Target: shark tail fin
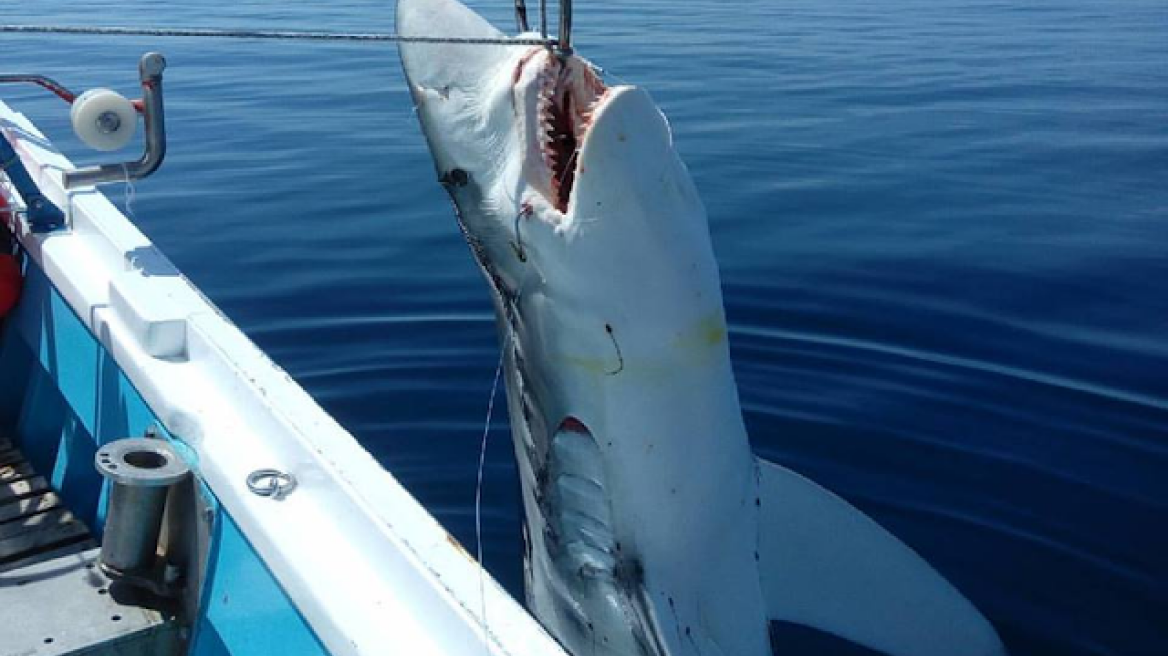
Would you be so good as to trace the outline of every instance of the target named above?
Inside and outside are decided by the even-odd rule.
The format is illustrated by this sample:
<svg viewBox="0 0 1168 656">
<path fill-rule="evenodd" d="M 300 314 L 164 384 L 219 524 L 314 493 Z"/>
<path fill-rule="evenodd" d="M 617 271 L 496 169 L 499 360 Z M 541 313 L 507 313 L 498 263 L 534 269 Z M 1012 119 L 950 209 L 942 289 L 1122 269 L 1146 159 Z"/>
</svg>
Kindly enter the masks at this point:
<svg viewBox="0 0 1168 656">
<path fill-rule="evenodd" d="M 760 580 L 770 619 L 811 627 L 892 656 L 988 656 L 1006 653 L 995 630 L 977 609 L 957 590 L 914 551 L 847 502 L 796 473 L 767 461 L 758 460 L 760 498 Z"/>
</svg>

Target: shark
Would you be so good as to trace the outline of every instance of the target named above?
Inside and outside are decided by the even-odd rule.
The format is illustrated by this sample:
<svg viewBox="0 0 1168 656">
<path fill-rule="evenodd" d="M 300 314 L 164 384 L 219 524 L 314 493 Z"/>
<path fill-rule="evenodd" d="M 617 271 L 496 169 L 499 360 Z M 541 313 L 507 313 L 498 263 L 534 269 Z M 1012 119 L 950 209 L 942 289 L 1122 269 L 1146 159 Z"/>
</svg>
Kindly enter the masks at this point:
<svg viewBox="0 0 1168 656">
<path fill-rule="evenodd" d="M 574 53 L 514 41 L 457 0 L 398 0 L 396 22 L 400 36 L 451 37 L 450 42 L 409 41 L 398 44 L 405 75 L 439 181 L 453 201 L 458 224 L 491 291 L 504 364 L 504 378 L 522 498 L 526 605 L 570 654 L 614 656 L 757 656 L 782 652 L 773 622 L 801 624 L 891 656 L 983 656 L 1006 653 L 992 625 L 961 593 L 909 547 L 847 502 L 792 470 L 753 456 L 731 364 L 721 286 L 704 205 L 675 149 L 669 124 L 644 88 L 607 84 L 598 67 Z"/>
</svg>

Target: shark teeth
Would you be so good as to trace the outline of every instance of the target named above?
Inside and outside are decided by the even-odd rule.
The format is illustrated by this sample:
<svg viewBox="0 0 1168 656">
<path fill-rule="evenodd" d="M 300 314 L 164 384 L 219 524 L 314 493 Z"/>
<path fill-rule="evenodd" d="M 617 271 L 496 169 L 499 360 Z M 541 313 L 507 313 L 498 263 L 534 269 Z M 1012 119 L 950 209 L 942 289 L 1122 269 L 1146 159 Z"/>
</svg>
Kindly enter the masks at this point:
<svg viewBox="0 0 1168 656">
<path fill-rule="evenodd" d="M 561 212 L 566 213 L 575 179 L 579 150 L 586 137 L 595 114 L 607 90 L 603 83 L 583 60 L 573 57 L 565 61 L 548 55 L 536 79 L 538 86 L 536 104 L 538 125 L 536 130 L 541 153 L 550 178 L 549 202 Z"/>
</svg>

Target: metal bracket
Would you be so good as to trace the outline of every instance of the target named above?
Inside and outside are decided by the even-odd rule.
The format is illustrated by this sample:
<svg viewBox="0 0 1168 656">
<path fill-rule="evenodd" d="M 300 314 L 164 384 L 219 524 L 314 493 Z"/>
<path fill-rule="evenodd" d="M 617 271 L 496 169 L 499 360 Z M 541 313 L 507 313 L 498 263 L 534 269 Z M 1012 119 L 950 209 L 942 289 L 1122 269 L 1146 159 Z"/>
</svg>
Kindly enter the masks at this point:
<svg viewBox="0 0 1168 656">
<path fill-rule="evenodd" d="M 559 4 L 560 14 L 559 35 L 555 45 L 555 50 L 562 57 L 566 57 L 572 53 L 571 42 L 572 16 L 572 0 L 560 0 Z M 520 33 L 530 32 L 530 27 L 525 0 L 515 0 L 514 7 L 517 26 Z M 540 0 L 540 32 L 542 37 L 547 38 L 547 25 L 546 6 L 547 0 Z"/>
<path fill-rule="evenodd" d="M 66 227 L 66 218 L 64 213 L 41 193 L 39 186 L 32 179 L 12 145 L 6 138 L 0 137 L 0 170 L 7 174 L 15 190 L 25 204 L 25 216 L 30 230 L 34 233 L 49 232 Z M 48 90 L 67 102 L 72 103 L 77 96 L 71 90 L 51 78 L 42 75 L 28 74 L 0 74 L 0 83 L 32 83 Z"/>
<path fill-rule="evenodd" d="M 165 124 L 163 102 L 162 74 L 166 66 L 166 60 L 160 53 L 150 52 L 141 57 L 139 71 L 142 90 L 142 112 L 145 131 L 145 151 L 140 159 L 131 162 L 86 167 L 63 173 L 64 185 L 67 190 L 79 187 L 119 181 L 138 180 L 147 177 L 159 168 L 165 156 L 166 150 Z"/>
<path fill-rule="evenodd" d="M 15 190 L 24 202 L 26 219 L 31 231 L 35 233 L 44 233 L 63 228 L 66 224 L 65 214 L 45 196 L 30 175 L 12 145 L 7 138 L 0 136 L 0 171 L 6 173 Z M 12 207 L 7 210 L 15 212 L 16 208 Z"/>
<path fill-rule="evenodd" d="M 517 26 L 519 33 L 525 33 L 529 31 L 529 26 L 527 14 L 527 10 L 525 0 L 515 0 L 515 9 Z"/>
<path fill-rule="evenodd" d="M 560 14 L 559 37 L 557 44 L 557 50 L 562 57 L 566 57 L 572 53 L 571 42 L 572 18 L 572 0 L 559 0 Z"/>
</svg>

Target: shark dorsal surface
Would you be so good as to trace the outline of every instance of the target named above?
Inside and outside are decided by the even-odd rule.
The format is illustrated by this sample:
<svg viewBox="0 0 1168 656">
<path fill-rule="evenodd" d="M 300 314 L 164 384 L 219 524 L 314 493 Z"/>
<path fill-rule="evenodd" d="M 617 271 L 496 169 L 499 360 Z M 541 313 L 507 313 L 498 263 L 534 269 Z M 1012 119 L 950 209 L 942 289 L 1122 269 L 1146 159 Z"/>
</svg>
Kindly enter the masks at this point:
<svg viewBox="0 0 1168 656">
<path fill-rule="evenodd" d="M 771 643 L 768 622 L 779 620 L 804 624 L 894 656 L 974 656 L 1004 652 L 993 628 L 964 597 L 909 548 L 844 501 L 790 470 L 755 459 L 749 448 L 730 359 L 720 283 L 703 203 L 673 146 L 669 125 L 644 89 L 606 85 L 588 61 L 524 44 L 410 43 L 400 44 L 403 66 L 439 179 L 453 199 L 460 227 L 488 283 L 496 309 L 514 443 L 523 497 L 527 603 L 534 614 L 571 653 L 630 656 L 725 655 L 759 656 L 783 649 Z M 506 40 L 506 36 L 456 0 L 399 0 L 396 24 L 401 35 Z"/>
</svg>

